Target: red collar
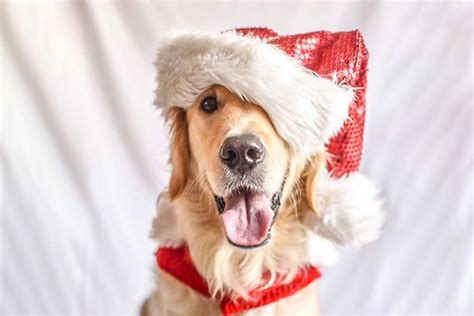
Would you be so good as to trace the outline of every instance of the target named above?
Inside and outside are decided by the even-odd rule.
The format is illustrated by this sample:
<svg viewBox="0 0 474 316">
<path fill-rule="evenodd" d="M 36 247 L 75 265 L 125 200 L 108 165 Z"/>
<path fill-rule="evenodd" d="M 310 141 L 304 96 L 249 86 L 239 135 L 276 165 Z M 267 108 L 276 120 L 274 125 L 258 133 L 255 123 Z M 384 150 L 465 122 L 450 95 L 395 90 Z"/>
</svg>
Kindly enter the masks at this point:
<svg viewBox="0 0 474 316">
<path fill-rule="evenodd" d="M 250 296 L 256 299 L 249 301 L 241 297 L 233 301 L 226 297 L 220 301 L 220 307 L 223 315 L 231 315 L 269 304 L 294 294 L 311 283 L 321 275 L 318 269 L 313 266 L 308 266 L 300 270 L 292 281 L 288 283 L 282 283 L 280 280 L 284 278 L 279 276 L 273 285 L 264 289 L 256 289 L 249 292 Z M 156 253 L 157 262 L 159 267 L 192 289 L 206 297 L 211 297 L 207 283 L 200 275 L 197 271 L 192 261 L 187 246 L 177 248 L 170 248 L 160 247 Z"/>
</svg>

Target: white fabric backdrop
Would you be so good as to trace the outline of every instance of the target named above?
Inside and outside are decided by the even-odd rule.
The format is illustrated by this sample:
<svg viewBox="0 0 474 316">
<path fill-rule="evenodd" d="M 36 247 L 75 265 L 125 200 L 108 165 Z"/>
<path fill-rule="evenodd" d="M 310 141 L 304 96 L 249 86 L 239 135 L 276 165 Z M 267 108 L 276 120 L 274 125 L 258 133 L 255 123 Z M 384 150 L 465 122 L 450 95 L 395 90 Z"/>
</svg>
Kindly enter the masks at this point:
<svg viewBox="0 0 474 316">
<path fill-rule="evenodd" d="M 387 223 L 380 241 L 357 252 L 344 248 L 342 261 L 334 268 L 326 269 L 321 284 L 322 311 L 326 314 L 445 314 L 472 315 L 473 276 L 472 271 L 473 116 L 472 69 L 473 4 L 467 3 L 299 3 L 150 3 L 84 3 L 76 2 L 10 3 L 2 2 L 0 7 L 1 33 L 2 114 L 1 143 L 2 186 L 1 203 L 1 315 L 41 314 L 46 315 L 134 315 L 153 285 L 154 243 L 147 238 L 156 196 L 168 180 L 166 132 L 159 114 L 152 106 L 154 83 L 153 61 L 160 36 L 171 27 L 195 28 L 218 31 L 240 26 L 268 26 L 284 34 L 324 29 L 333 30 L 361 29 L 371 54 L 365 151 L 361 170 L 379 183 L 386 198 Z"/>
</svg>

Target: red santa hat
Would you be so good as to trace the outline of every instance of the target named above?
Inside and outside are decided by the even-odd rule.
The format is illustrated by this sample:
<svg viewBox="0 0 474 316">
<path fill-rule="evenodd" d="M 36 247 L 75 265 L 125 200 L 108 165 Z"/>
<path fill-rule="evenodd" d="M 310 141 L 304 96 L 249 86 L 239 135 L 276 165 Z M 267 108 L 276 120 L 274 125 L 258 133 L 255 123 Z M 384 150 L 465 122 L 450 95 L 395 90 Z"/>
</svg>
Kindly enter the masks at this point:
<svg viewBox="0 0 474 316">
<path fill-rule="evenodd" d="M 220 84 L 242 98 L 258 104 L 267 112 L 279 133 L 295 151 L 301 153 L 307 157 L 322 151 L 325 144 L 330 153 L 334 155 L 330 167 L 337 176 L 358 169 L 361 154 L 365 97 L 365 80 L 367 53 L 359 31 L 332 33 L 323 31 L 297 35 L 281 36 L 267 28 L 235 29 L 222 33 L 192 32 L 176 34 L 167 38 L 159 51 L 156 64 L 158 72 L 157 106 L 165 111 L 174 106 L 185 108 L 191 106 L 197 95 L 214 84 Z M 333 142 L 328 144 L 332 136 Z"/>
<path fill-rule="evenodd" d="M 213 84 L 223 85 L 235 94 L 260 106 L 267 112 L 279 133 L 295 151 L 301 153 L 308 158 L 324 150 L 331 154 L 327 168 L 333 177 L 323 174 L 319 188 L 319 218 L 308 219 L 316 226 L 318 235 L 342 244 L 348 243 L 358 247 L 377 238 L 384 218 L 381 208 L 382 203 L 378 196 L 378 189 L 365 177 L 357 173 L 361 159 L 364 127 L 366 78 L 368 54 L 360 31 L 339 32 L 335 33 L 324 31 L 282 36 L 267 28 L 247 28 L 220 33 L 192 32 L 176 34 L 166 40 L 159 51 L 156 63 L 158 74 L 158 86 L 155 104 L 165 111 L 172 107 L 190 107 L 197 96 Z"/>
</svg>

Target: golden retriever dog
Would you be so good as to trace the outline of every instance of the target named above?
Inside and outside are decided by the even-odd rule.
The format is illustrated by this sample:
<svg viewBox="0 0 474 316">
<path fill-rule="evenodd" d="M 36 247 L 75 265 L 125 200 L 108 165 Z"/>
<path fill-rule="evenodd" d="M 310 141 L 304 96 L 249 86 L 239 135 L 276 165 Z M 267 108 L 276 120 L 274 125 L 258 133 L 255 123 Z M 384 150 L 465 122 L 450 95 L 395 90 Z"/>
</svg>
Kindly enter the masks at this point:
<svg viewBox="0 0 474 316">
<path fill-rule="evenodd" d="M 347 108 L 352 96 L 339 98 L 342 102 L 336 103 L 339 92 L 347 94 L 336 85 L 306 72 L 280 52 L 254 39 L 247 39 L 232 35 L 228 37 L 219 35 L 207 35 L 204 39 L 190 35 L 174 41 L 161 51 L 158 62 L 160 81 L 158 96 L 163 104 L 171 100 L 163 113 L 170 126 L 171 136 L 170 148 L 172 169 L 168 187 L 160 196 L 152 230 L 161 247 L 175 248 L 185 246 L 197 272 L 207 284 L 209 296 L 202 295 L 159 267 L 156 274 L 157 288 L 144 304 L 141 311 L 142 315 L 221 315 L 220 303 L 223 298 L 252 300 L 251 290 L 268 288 L 278 280 L 284 284 L 292 281 L 297 274 L 309 266 L 329 265 L 337 261 L 337 253 L 332 242 L 352 245 L 357 247 L 377 238 L 382 221 L 376 187 L 358 173 L 339 179 L 331 178 L 326 169 L 327 154 L 322 150 L 324 142 L 338 130 L 347 116 Z M 217 79 L 227 76 L 225 67 L 220 73 L 220 59 L 237 58 L 224 66 L 235 68 L 231 75 L 234 83 L 238 83 L 240 69 L 245 76 L 256 55 L 253 50 L 246 56 L 248 47 L 256 47 L 268 53 L 264 59 L 255 61 L 256 67 L 272 58 L 278 61 L 268 69 L 277 68 L 288 75 L 276 81 L 272 88 L 289 86 L 293 81 L 304 82 L 314 80 L 311 85 L 317 89 L 308 90 L 309 106 L 294 109 L 304 121 L 304 114 L 312 115 L 310 106 L 315 106 L 318 124 L 299 122 L 291 118 L 292 106 L 286 103 L 293 98 L 282 93 L 268 96 L 274 104 L 280 103 L 287 108 L 283 114 L 284 123 L 304 133 L 315 133 L 322 141 L 318 144 L 311 140 L 304 140 L 305 135 L 289 135 L 274 119 L 279 117 L 268 111 L 268 105 L 255 102 L 258 96 L 247 98 L 234 89 L 229 89 Z M 317 315 L 319 311 L 316 280 L 291 295 L 274 302 L 245 311 L 242 315 Z M 310 155 L 291 141 L 301 139 L 315 146 Z M 215 82 L 203 81 L 203 71 Z M 246 91 L 251 82 L 240 82 Z M 228 54 L 237 47 L 242 54 Z M 303 90 L 300 102 L 307 100 Z M 340 115 L 331 115 L 338 107 Z M 256 76 L 248 76 L 248 80 L 254 80 Z"/>
<path fill-rule="evenodd" d="M 189 109 L 174 108 L 167 115 L 172 127 L 171 160 L 173 168 L 168 191 L 159 202 L 167 204 L 155 220 L 154 226 L 157 237 L 162 236 L 165 243 L 185 241 L 198 271 L 208 282 L 215 296 L 224 294 L 246 297 L 249 290 L 262 285 L 261 275 L 268 270 L 272 275 L 281 274 L 291 276 L 311 261 L 308 254 L 308 240 L 310 232 L 305 224 L 312 215 L 318 214 L 318 207 L 314 197 L 318 196 L 318 178 L 325 163 L 325 155 L 321 154 L 308 161 L 289 148 L 285 141 L 279 136 L 267 114 L 257 105 L 244 101 L 222 86 L 214 85 L 201 94 Z M 144 315 L 219 315 L 219 302 L 201 296 L 162 271 L 158 271 L 157 279 L 158 289 L 143 307 Z M 317 281 L 294 295 L 269 305 L 249 311 L 246 315 L 318 315 Z"/>
<path fill-rule="evenodd" d="M 307 230 L 302 223 L 307 212 L 317 211 L 314 201 L 308 198 L 316 191 L 316 178 L 324 162 L 324 156 L 315 156 L 313 161 L 307 161 L 291 150 L 275 129 L 267 114 L 257 105 L 241 100 L 224 87 L 215 85 L 201 94 L 187 111 L 179 108 L 173 109 L 168 116 L 172 126 L 171 159 L 173 170 L 166 199 L 173 202 L 175 224 L 187 243 L 196 268 L 212 286 L 212 292 L 216 294 L 223 292 L 244 297 L 249 290 L 259 285 L 263 271 L 293 276 L 299 268 L 307 264 Z M 158 275 L 158 291 L 147 305 L 148 310 L 152 307 L 162 315 L 219 315 L 219 305 L 216 301 L 204 299 L 161 271 Z M 272 314 L 279 315 L 317 314 L 318 309 L 314 283 L 295 295 L 268 306 L 253 310 L 250 315 Z M 220 200 L 224 201 L 226 207 L 221 207 Z M 163 217 L 171 214 L 159 214 Z"/>
</svg>

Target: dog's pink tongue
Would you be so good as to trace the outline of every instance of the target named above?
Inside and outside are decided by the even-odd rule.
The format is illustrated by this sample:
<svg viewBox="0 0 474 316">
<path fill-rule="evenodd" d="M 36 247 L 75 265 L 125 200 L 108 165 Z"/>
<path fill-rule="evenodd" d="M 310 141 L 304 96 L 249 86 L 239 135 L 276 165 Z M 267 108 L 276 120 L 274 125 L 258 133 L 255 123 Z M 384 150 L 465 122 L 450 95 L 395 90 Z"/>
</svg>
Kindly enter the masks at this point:
<svg viewBox="0 0 474 316">
<path fill-rule="evenodd" d="M 270 202 L 267 196 L 263 194 L 251 193 L 241 193 L 233 196 L 225 200 L 225 207 L 224 211 L 221 215 L 227 237 L 232 243 L 243 246 L 255 246 L 261 244 L 267 237 L 274 213 L 271 209 Z"/>
</svg>

